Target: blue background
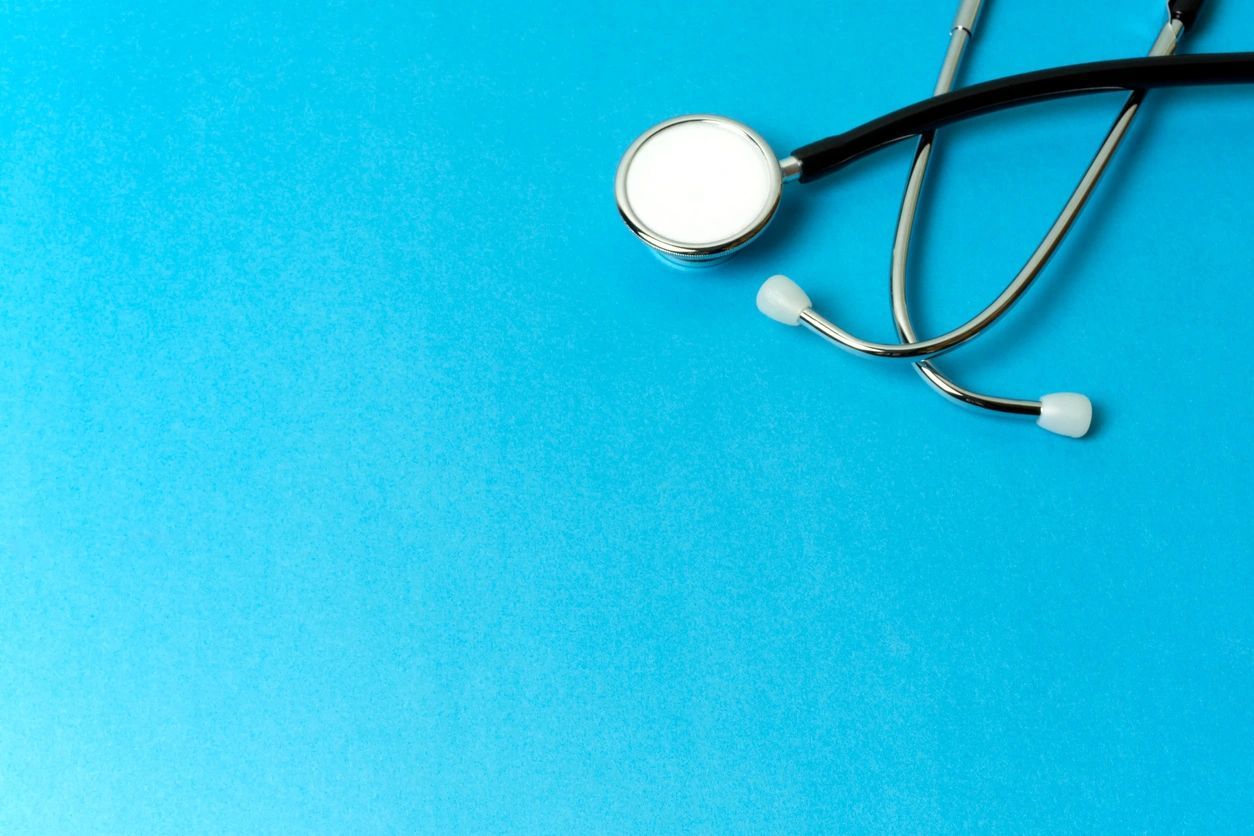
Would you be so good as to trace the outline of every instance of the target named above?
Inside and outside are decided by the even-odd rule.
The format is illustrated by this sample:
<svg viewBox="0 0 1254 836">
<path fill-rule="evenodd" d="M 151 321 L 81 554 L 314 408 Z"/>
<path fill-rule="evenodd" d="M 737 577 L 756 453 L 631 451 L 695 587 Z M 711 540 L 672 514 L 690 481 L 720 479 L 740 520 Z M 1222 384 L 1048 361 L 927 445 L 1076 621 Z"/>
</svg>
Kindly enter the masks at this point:
<svg viewBox="0 0 1254 836">
<path fill-rule="evenodd" d="M 1253 401 L 1250 350 L 1254 91 L 1230 88 L 1156 93 L 1074 237 L 1008 322 L 942 365 L 965 383 L 1010 396 L 1074 389 L 1092 395 L 1100 416 L 1092 436 L 1078 443 L 944 404 L 906 368 L 857 359 L 760 317 L 752 302 L 760 279 L 784 271 L 805 284 L 820 307 L 867 337 L 889 338 L 887 252 L 910 149 L 898 146 L 818 186 L 793 188 L 767 238 L 716 272 L 684 273 L 662 267 L 621 226 L 611 184 L 619 154 L 649 124 L 688 111 L 724 112 L 756 127 L 780 153 L 930 93 L 955 3 L 897 0 L 793 10 L 753 1 L 625 4 L 195 4 L 192 10 L 110 3 L 5 4 L 0 93 L 0 828 L 6 832 L 679 832 L 1237 830 L 1254 820 Z M 944 133 L 914 260 L 919 330 L 933 334 L 972 314 L 1005 284 L 1053 217 L 1119 105 L 1102 95 L 989 117 Z M 1145 53 L 1163 18 L 1155 0 L 1092 3 L 1080 25 L 1051 3 L 990 1 L 962 79 L 968 82 L 1063 63 Z M 1254 8 L 1217 1 L 1184 51 L 1250 49 Z"/>
</svg>

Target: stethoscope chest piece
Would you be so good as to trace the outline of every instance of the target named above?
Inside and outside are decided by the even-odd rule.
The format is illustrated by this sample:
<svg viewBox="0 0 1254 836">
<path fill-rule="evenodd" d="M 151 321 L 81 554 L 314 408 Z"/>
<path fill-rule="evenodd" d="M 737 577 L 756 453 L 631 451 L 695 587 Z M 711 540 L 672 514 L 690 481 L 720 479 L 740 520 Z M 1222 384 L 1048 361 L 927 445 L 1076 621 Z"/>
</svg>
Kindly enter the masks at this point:
<svg viewBox="0 0 1254 836">
<path fill-rule="evenodd" d="M 741 123 L 716 115 L 688 115 L 665 121 L 649 129 L 628 148 L 618 167 L 615 185 L 618 208 L 629 229 L 666 262 L 681 266 L 705 266 L 717 263 L 748 243 L 769 224 L 779 205 L 783 179 L 779 161 L 761 136 Z"/>
</svg>

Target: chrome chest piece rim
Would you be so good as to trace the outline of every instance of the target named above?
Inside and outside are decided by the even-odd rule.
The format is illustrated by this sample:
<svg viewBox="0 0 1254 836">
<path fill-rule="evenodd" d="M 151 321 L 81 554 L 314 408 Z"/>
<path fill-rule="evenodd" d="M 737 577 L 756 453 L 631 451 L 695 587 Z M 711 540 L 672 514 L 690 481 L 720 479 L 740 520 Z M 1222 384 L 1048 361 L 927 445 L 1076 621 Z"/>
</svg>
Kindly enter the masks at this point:
<svg viewBox="0 0 1254 836">
<path fill-rule="evenodd" d="M 743 124 L 722 116 L 698 114 L 673 118 L 652 127 L 632 143 L 619 164 L 615 184 L 616 200 L 621 215 L 631 231 L 667 263 L 688 267 L 716 264 L 744 246 L 769 225 L 781 201 L 783 178 L 779 161 L 762 137 Z"/>
</svg>

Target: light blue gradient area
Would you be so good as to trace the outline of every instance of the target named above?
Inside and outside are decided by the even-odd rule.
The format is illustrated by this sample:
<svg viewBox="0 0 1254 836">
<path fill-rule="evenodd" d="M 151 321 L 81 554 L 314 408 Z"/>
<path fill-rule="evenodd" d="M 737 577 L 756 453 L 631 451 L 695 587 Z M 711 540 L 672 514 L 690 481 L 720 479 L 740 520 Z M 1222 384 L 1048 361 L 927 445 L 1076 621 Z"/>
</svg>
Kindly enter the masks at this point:
<svg viewBox="0 0 1254 836">
<path fill-rule="evenodd" d="M 1254 89 L 1157 92 L 1065 250 L 1002 326 L 940 364 L 964 383 L 1001 395 L 1088 392 L 1100 414 L 1092 437 L 1078 443 L 945 404 L 905 367 L 854 358 L 755 313 L 757 283 L 776 271 L 794 276 L 823 310 L 865 337 L 889 339 L 887 256 L 911 147 L 895 147 L 820 184 L 792 188 L 767 237 L 719 270 L 688 274 L 662 267 L 623 229 L 612 202 L 617 157 L 646 126 L 685 111 L 726 113 L 755 127 L 782 153 L 930 93 L 955 3 L 894 1 L 787 8 L 754 1 L 622 4 L 3 3 L 0 79 L 0 831 L 7 833 L 1234 832 L 1254 822 L 1254 362 L 1248 349 L 1254 305 Z M 994 115 L 942 133 L 913 261 L 917 326 L 933 335 L 971 315 L 1006 283 L 1052 220 L 1119 106 L 1116 94 Z M 1144 54 L 1163 20 L 1158 0 L 1067 5 L 990 0 L 961 82 L 1066 63 Z M 1185 52 L 1254 49 L 1254 7 L 1216 0 Z"/>
</svg>

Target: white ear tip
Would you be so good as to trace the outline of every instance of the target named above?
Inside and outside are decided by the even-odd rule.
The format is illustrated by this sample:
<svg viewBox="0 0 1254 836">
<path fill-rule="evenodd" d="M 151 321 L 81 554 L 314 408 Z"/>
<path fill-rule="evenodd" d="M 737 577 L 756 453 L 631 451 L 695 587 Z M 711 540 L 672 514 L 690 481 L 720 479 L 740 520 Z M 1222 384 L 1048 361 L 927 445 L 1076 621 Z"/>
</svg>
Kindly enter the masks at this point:
<svg viewBox="0 0 1254 836">
<path fill-rule="evenodd" d="M 786 276 L 776 275 L 767 279 L 759 289 L 756 300 L 758 309 L 764 314 L 772 319 L 784 324 L 795 326 L 799 324 L 801 313 L 811 307 L 811 300 L 802 288 Z"/>
<path fill-rule="evenodd" d="M 1041 413 L 1037 423 L 1042 428 L 1054 433 L 1074 438 L 1082 437 L 1089 431 L 1092 418 L 1092 406 L 1090 400 L 1082 394 L 1064 392 L 1048 394 L 1041 397 Z"/>
</svg>

